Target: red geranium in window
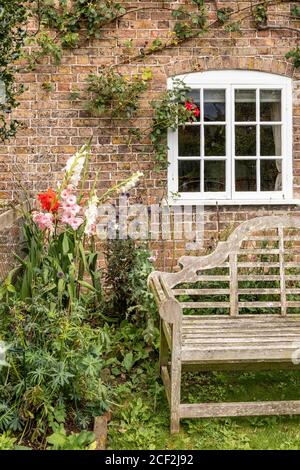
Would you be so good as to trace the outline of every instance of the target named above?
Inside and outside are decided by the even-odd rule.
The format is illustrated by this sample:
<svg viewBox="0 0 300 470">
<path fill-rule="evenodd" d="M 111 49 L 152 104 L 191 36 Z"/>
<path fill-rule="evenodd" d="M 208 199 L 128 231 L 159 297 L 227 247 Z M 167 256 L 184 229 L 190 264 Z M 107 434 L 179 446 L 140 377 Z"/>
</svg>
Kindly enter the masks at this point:
<svg viewBox="0 0 300 470">
<path fill-rule="evenodd" d="M 200 110 L 196 105 L 193 111 L 193 113 L 196 118 L 200 116 Z"/>
<path fill-rule="evenodd" d="M 192 111 L 193 110 L 193 106 L 194 106 L 190 101 L 186 101 L 185 103 L 185 107 L 188 111 Z"/>
<path fill-rule="evenodd" d="M 38 198 L 40 202 L 43 209 L 49 212 L 55 213 L 58 209 L 60 204 L 58 200 L 57 194 L 50 187 L 47 192 L 38 194 Z"/>
<path fill-rule="evenodd" d="M 187 100 L 185 103 L 185 106 L 186 110 L 193 112 L 194 115 L 197 119 L 200 115 L 200 109 L 195 104 L 190 101 Z"/>
</svg>

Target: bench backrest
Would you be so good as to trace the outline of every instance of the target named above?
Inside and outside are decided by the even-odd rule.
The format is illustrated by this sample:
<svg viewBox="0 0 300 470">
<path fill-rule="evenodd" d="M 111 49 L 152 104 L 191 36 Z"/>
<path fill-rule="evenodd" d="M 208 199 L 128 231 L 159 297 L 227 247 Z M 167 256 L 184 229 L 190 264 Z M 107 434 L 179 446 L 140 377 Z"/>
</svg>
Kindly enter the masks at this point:
<svg viewBox="0 0 300 470">
<path fill-rule="evenodd" d="M 193 314 L 198 309 L 207 314 L 228 314 L 232 315 L 256 313 L 288 315 L 300 312 L 300 218 L 293 216 L 266 216 L 252 219 L 243 223 L 234 230 L 225 242 L 220 242 L 214 252 L 205 256 L 183 256 L 178 260 L 183 269 L 178 273 L 154 272 L 149 279 L 160 302 L 165 296 L 175 298 L 179 300 L 184 310 Z"/>
</svg>

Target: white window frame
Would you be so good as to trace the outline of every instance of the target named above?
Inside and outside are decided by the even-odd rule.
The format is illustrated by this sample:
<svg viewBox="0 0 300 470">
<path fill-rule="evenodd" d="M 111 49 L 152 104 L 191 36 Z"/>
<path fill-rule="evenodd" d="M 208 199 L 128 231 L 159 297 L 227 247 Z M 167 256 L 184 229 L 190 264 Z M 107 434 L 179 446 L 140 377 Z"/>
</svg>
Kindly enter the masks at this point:
<svg viewBox="0 0 300 470">
<path fill-rule="evenodd" d="M 300 202 L 293 199 L 292 131 L 292 82 L 290 78 L 263 72 L 228 70 L 199 72 L 179 76 L 168 79 L 168 89 L 173 89 L 173 79 L 179 79 L 192 89 L 200 89 L 203 96 L 203 89 L 224 89 L 226 94 L 226 192 L 184 192 L 178 193 L 178 131 L 168 130 L 168 202 L 172 205 L 193 204 L 219 205 L 228 204 L 296 204 Z M 235 192 L 234 186 L 234 89 L 256 89 L 256 90 L 277 89 L 281 90 L 282 162 L 282 190 L 271 192 L 257 190 L 252 192 Z M 259 111 L 259 105 L 257 111 L 256 123 L 258 123 Z M 202 134 L 201 145 L 203 145 L 203 122 L 201 133 Z M 201 121 L 203 118 L 203 110 L 201 109 Z M 214 123 L 222 126 L 222 121 Z M 194 158 L 185 157 L 186 161 Z M 257 179 L 257 187 L 259 188 L 259 179 Z M 262 157 L 251 157 L 256 160 Z M 219 159 L 212 156 L 213 161 Z M 257 131 L 257 140 L 260 135 Z M 246 161 L 252 158 L 245 157 Z M 225 158 L 220 156 L 220 161 Z M 244 125 L 248 124 L 244 121 Z"/>
</svg>

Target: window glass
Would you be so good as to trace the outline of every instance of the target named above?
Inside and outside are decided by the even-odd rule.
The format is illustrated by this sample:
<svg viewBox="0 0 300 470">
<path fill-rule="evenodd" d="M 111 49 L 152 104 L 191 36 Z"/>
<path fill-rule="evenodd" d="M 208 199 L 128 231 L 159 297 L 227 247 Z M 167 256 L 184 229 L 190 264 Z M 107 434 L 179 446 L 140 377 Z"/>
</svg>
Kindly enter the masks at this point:
<svg viewBox="0 0 300 470">
<path fill-rule="evenodd" d="M 235 165 L 235 179 L 236 191 L 240 192 L 251 191 L 256 191 L 257 187 L 256 176 L 256 160 L 236 160 Z"/>
<path fill-rule="evenodd" d="M 281 121 L 281 90 L 260 90 L 260 121 Z"/>
<path fill-rule="evenodd" d="M 186 125 L 188 126 L 178 128 L 178 152 L 179 156 L 184 157 L 184 156 L 193 157 L 200 156 L 200 126 L 196 125 Z"/>
<path fill-rule="evenodd" d="M 238 126 L 238 124 L 235 128 L 235 156 L 256 156 L 256 130 L 257 132 L 256 126 Z"/>
<path fill-rule="evenodd" d="M 210 90 L 204 90 L 204 121 L 225 121 L 226 112 L 225 97 L 225 90 L 217 90 L 214 89 Z"/>
<path fill-rule="evenodd" d="M 256 121 L 256 90 L 235 90 L 235 122 L 250 121 Z"/>
<path fill-rule="evenodd" d="M 281 160 L 261 160 L 260 166 L 261 191 L 279 191 L 282 189 L 281 166 Z"/>
<path fill-rule="evenodd" d="M 261 156 L 281 156 L 282 152 L 281 151 L 281 125 L 273 125 L 269 126 L 261 125 L 260 130 L 260 146 L 261 150 L 260 152 Z"/>
<path fill-rule="evenodd" d="M 205 161 L 204 166 L 204 192 L 224 192 L 226 185 L 226 178 L 225 169 L 226 161 L 216 161 L 210 160 L 212 161 Z"/>
<path fill-rule="evenodd" d="M 179 192 L 200 192 L 200 161 L 187 161 L 189 160 L 184 161 L 180 160 L 178 163 L 178 170 Z"/>
<path fill-rule="evenodd" d="M 218 126 L 214 125 L 206 125 L 204 129 L 205 149 L 205 156 L 226 156 L 226 137 L 225 126 L 223 125 Z"/>
</svg>

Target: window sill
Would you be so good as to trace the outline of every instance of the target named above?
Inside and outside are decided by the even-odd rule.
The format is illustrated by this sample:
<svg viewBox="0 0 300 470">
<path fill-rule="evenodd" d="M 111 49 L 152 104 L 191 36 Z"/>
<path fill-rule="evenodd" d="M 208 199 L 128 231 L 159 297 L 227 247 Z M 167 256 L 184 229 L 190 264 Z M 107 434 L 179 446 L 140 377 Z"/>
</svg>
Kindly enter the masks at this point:
<svg viewBox="0 0 300 470">
<path fill-rule="evenodd" d="M 274 199 L 272 200 L 268 199 L 264 200 L 254 200 L 249 199 L 249 200 L 244 199 L 238 200 L 210 200 L 190 199 L 186 199 L 180 198 L 176 199 L 168 198 L 168 206 L 198 205 L 209 206 L 242 206 L 273 205 L 273 206 L 280 205 L 282 206 L 287 205 L 300 205 L 300 199 L 288 199 L 284 200 L 282 199 L 278 200 Z"/>
</svg>

